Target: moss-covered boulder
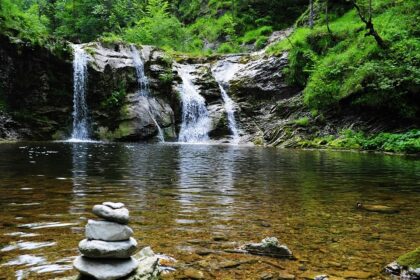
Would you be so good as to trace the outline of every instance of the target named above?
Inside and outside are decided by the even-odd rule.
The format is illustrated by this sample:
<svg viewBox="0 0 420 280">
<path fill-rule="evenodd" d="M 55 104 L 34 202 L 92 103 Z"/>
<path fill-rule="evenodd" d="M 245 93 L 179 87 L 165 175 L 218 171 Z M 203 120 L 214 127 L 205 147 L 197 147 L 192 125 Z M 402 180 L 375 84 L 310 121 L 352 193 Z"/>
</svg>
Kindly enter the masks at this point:
<svg viewBox="0 0 420 280">
<path fill-rule="evenodd" d="M 414 250 L 402 255 L 395 261 L 391 263 L 385 267 L 385 272 L 392 275 L 399 277 L 405 280 L 416 280 L 420 279 L 420 246 Z"/>
</svg>

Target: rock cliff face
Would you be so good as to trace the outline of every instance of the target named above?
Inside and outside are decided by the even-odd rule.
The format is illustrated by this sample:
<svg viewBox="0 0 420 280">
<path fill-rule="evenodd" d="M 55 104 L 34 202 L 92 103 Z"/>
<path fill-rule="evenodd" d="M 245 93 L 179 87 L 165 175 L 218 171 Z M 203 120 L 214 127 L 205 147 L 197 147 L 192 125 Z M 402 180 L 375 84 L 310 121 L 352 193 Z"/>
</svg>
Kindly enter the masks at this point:
<svg viewBox="0 0 420 280">
<path fill-rule="evenodd" d="M 367 114 L 341 111 L 314 117 L 303 103 L 303 97 L 299 89 L 287 85 L 282 73 L 288 62 L 286 52 L 279 56 L 268 56 L 263 51 L 256 53 L 203 58 L 179 56 L 172 57 L 159 49 L 148 46 L 137 47 L 143 59 L 145 74 L 148 78 L 150 90 L 148 96 L 138 95 L 139 87 L 132 50 L 128 44 L 103 44 L 94 42 L 82 46 L 89 58 L 88 67 L 87 102 L 91 127 L 91 137 L 95 139 L 121 141 L 158 141 L 159 127 L 167 141 L 177 141 L 182 121 L 182 81 L 178 70 L 184 63 L 189 65 L 191 82 L 198 93 L 205 99 L 208 115 L 211 121 L 209 136 L 212 141 L 228 142 L 232 136 L 226 111 L 226 103 L 221 92 L 221 85 L 232 100 L 235 111 L 234 117 L 238 126 L 240 143 L 251 143 L 285 147 L 300 146 L 303 140 L 326 135 L 336 135 L 344 128 L 368 130 L 385 128 L 382 124 Z M 14 42 L 6 37 L 0 37 L 0 139 L 36 139 L 41 140 L 66 139 L 70 136 L 72 128 L 73 90 L 72 52 L 70 45 L 64 45 L 59 54 L 45 48 L 29 46 L 21 42 Z"/>
<path fill-rule="evenodd" d="M 172 140 L 176 138 L 174 107 L 176 111 L 178 106 L 177 96 L 173 93 L 171 85 L 172 69 L 172 61 L 163 52 L 148 46 L 139 49 L 144 61 L 145 73 L 149 80 L 150 96 L 142 96 L 138 94 L 139 88 L 133 58 L 133 54 L 129 47 L 124 45 L 104 45 L 97 43 L 90 43 L 83 46 L 89 57 L 88 70 L 87 101 L 92 120 L 93 137 L 104 140 L 139 141 L 153 139 L 158 133 L 158 125 L 163 129 L 166 139 Z"/>
<path fill-rule="evenodd" d="M 8 115 L 8 120 L 4 126 L 1 137 L 14 135 L 10 138 L 43 139 L 49 139 L 57 130 L 67 127 L 71 124 L 72 100 L 72 69 L 70 57 L 65 51 L 66 45 L 63 46 L 62 56 L 56 55 L 46 48 L 31 46 L 19 41 L 14 42 L 8 37 L 0 36 L 0 115 Z"/>
<path fill-rule="evenodd" d="M 287 64 L 287 54 L 277 57 L 265 56 L 263 52 L 259 53 L 195 59 L 184 57 L 173 58 L 156 48 L 145 46 L 138 48 L 143 60 L 145 73 L 149 80 L 150 96 L 142 96 L 138 94 L 139 87 L 131 48 L 127 45 L 91 43 L 82 46 L 89 57 L 88 67 L 87 102 L 91 127 L 91 135 L 93 139 L 124 141 L 157 141 L 158 126 L 162 128 L 166 140 L 176 141 L 182 121 L 181 103 L 182 81 L 177 70 L 178 64 L 190 64 L 192 82 L 198 93 L 204 97 L 211 121 L 210 138 L 216 141 L 226 141 L 231 134 L 221 93 L 219 83 L 225 88 L 227 93 L 235 103 L 236 109 L 235 115 L 239 128 L 242 143 L 273 144 L 285 143 L 291 136 L 286 132 L 293 129 L 283 129 L 290 119 L 306 113 L 298 89 L 287 86 L 282 75 L 282 70 Z M 67 45 L 62 58 L 47 49 L 27 46 L 22 43 L 12 42 L 4 36 L 0 49 L 0 72 L 1 92 L 0 99 L 5 101 L 7 114 L 2 114 L 0 129 L 2 138 L 44 139 L 66 139 L 70 136 L 72 127 L 73 87 L 72 56 L 71 47 Z M 215 74 L 219 76 L 216 82 Z"/>
</svg>

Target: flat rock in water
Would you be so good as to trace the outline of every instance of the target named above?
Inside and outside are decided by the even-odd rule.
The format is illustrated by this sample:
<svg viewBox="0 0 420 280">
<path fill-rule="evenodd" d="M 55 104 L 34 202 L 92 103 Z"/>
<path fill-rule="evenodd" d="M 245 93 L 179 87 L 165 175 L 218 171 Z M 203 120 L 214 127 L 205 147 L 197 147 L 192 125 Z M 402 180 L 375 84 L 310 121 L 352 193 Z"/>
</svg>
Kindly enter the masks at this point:
<svg viewBox="0 0 420 280">
<path fill-rule="evenodd" d="M 94 277 L 99 280 L 112 280 L 121 278 L 126 276 L 133 272 L 138 266 L 138 261 L 133 258 L 125 259 L 103 259 L 97 260 L 79 256 L 74 260 L 73 264 L 75 268 L 82 274 Z"/>
<path fill-rule="evenodd" d="M 83 239 L 79 244 L 79 249 L 83 256 L 91 258 L 128 258 L 134 254 L 137 248 L 137 243 L 134 238 L 130 237 L 130 239 L 126 241 L 121 241 L 109 242 L 98 240 L 91 240 Z"/>
<path fill-rule="evenodd" d="M 244 245 L 238 249 L 244 253 L 247 253 L 257 255 L 268 256 L 278 258 L 293 258 L 293 255 L 289 248 L 285 245 L 281 245 L 278 240 L 274 237 L 264 238 L 261 243 L 252 243 Z"/>
<path fill-rule="evenodd" d="M 129 220 L 129 212 L 127 208 L 114 209 L 108 206 L 102 205 L 95 205 L 93 208 L 92 212 L 99 217 L 109 221 L 116 222 L 122 224 L 127 224 Z"/>
<path fill-rule="evenodd" d="M 89 220 L 85 228 L 86 238 L 89 239 L 109 241 L 122 241 L 127 240 L 133 235 L 133 231 L 130 227 L 116 223 L 107 221 L 101 221 Z"/>
<path fill-rule="evenodd" d="M 114 203 L 116 202 L 104 202 L 101 204 L 109 207 L 110 207 L 114 209 L 118 209 L 123 208 L 126 206 L 122 203 L 120 202 Z"/>
<path fill-rule="evenodd" d="M 397 208 L 384 205 L 376 205 L 370 204 L 372 205 L 366 205 L 359 202 L 358 204 L 357 202 L 357 208 L 367 211 L 372 212 L 383 213 L 388 214 L 392 214 L 399 213 L 399 209 L 397 209 Z"/>
</svg>

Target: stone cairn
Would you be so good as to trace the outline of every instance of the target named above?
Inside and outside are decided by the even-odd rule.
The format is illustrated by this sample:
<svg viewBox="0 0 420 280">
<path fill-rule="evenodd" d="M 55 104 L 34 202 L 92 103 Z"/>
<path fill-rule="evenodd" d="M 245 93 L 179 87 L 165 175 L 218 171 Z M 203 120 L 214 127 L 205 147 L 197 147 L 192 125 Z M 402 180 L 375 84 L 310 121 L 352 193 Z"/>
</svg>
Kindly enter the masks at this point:
<svg viewBox="0 0 420 280">
<path fill-rule="evenodd" d="M 88 275 L 100 280 L 112 280 L 124 277 L 136 270 L 139 264 L 133 256 L 137 248 L 137 241 L 132 237 L 133 231 L 127 224 L 129 220 L 129 212 L 123 203 L 104 202 L 102 205 L 95 205 L 93 208 L 93 214 L 105 220 L 89 220 L 85 228 L 86 239 L 82 240 L 79 244 L 79 250 L 82 255 L 76 258 L 73 263 L 75 268 L 83 275 Z"/>
</svg>

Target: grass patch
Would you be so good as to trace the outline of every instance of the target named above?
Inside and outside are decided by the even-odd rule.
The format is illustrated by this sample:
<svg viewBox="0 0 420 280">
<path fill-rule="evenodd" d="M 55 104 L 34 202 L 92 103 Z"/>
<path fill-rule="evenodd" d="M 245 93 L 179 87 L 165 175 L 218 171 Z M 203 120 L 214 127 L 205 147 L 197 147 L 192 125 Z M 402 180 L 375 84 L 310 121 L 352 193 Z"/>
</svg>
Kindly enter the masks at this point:
<svg viewBox="0 0 420 280">
<path fill-rule="evenodd" d="M 302 147 L 319 148 L 321 147 L 337 149 L 373 150 L 398 153 L 408 153 L 413 154 L 420 153 L 420 130 L 411 130 L 404 133 L 381 133 L 368 136 L 361 132 L 350 130 L 343 130 L 338 137 L 330 136 L 321 137 L 310 140 L 305 140 L 299 143 Z"/>
</svg>

